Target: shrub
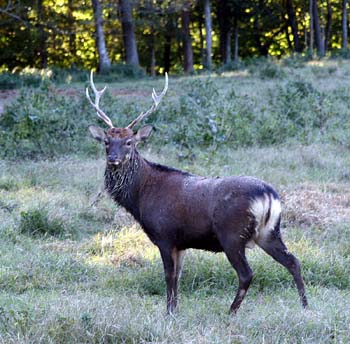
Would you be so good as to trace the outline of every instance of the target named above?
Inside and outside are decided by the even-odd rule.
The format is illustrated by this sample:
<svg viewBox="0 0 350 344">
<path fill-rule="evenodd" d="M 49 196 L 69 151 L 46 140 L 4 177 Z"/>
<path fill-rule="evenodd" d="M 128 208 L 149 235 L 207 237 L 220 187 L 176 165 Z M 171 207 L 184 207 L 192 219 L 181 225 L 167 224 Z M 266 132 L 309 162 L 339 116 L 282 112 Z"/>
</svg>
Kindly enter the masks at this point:
<svg viewBox="0 0 350 344">
<path fill-rule="evenodd" d="M 283 78 L 285 74 L 283 71 L 277 64 L 273 63 L 265 63 L 267 64 L 263 64 L 259 69 L 259 77 L 262 79 L 270 79 Z"/>
<path fill-rule="evenodd" d="M 18 88 L 20 87 L 20 80 L 18 76 L 19 75 L 14 75 L 10 73 L 4 72 L 0 74 L 0 89 L 2 90 L 6 90 Z"/>
<path fill-rule="evenodd" d="M 43 79 L 40 75 L 36 74 L 24 74 L 12 73 L 4 72 L 0 74 L 0 89 L 5 90 L 14 89 L 19 88 L 24 86 L 29 87 L 34 87 L 36 88 L 40 86 L 43 80 Z"/>
<path fill-rule="evenodd" d="M 86 82 L 88 79 L 88 71 L 73 66 L 73 67 L 65 69 L 64 69 L 57 67 L 51 67 L 49 68 L 49 72 L 50 80 L 55 83 L 60 84 L 64 84 L 74 82 Z"/>
<path fill-rule="evenodd" d="M 178 145 L 180 156 L 189 158 L 193 156 L 192 152 L 194 147 L 210 147 L 213 151 L 219 145 L 228 145 L 232 147 L 254 145 L 268 145 L 285 142 L 291 139 L 296 139 L 304 143 L 309 143 L 316 139 L 322 138 L 334 140 L 348 146 L 348 135 L 342 134 L 342 138 L 336 138 L 348 121 L 348 104 L 350 94 L 345 88 L 332 93 L 320 92 L 309 82 L 298 78 L 274 83 L 274 88 L 268 88 L 265 94 L 264 102 L 252 95 L 238 95 L 235 90 L 235 79 L 225 78 L 226 87 L 218 87 L 217 78 L 205 77 L 181 80 L 179 95 L 175 97 L 169 97 L 159 108 L 156 113 L 147 119 L 144 124 L 155 123 L 155 129 L 160 131 L 160 135 L 153 135 L 150 143 L 159 148 L 165 143 Z M 0 143 L 3 148 L 0 152 L 0 157 L 15 158 L 25 158 L 54 157 L 79 152 L 79 154 L 95 154 L 101 147 L 90 138 L 87 129 L 89 124 L 96 123 L 97 119 L 82 90 L 78 92 L 74 90 L 58 90 L 51 84 L 43 83 L 39 89 L 23 89 L 14 103 L 10 104 L 0 118 Z M 136 102 L 127 97 L 114 97 L 107 91 L 102 100 L 104 110 L 118 126 L 126 126 L 130 121 L 130 116 L 139 113 L 150 105 L 150 98 L 142 97 Z"/>
<path fill-rule="evenodd" d="M 301 55 L 297 55 L 295 54 L 288 57 L 282 59 L 282 61 L 281 61 L 283 66 L 295 69 L 296 68 L 301 68 L 305 66 L 305 61 L 306 63 L 307 58 Z"/>
<path fill-rule="evenodd" d="M 248 70 L 251 74 L 256 75 L 260 78 L 264 80 L 265 79 L 280 79 L 284 77 L 285 73 L 277 63 L 265 58 L 261 58 L 257 59 L 252 59 L 247 61 Z"/>
<path fill-rule="evenodd" d="M 119 63 L 115 64 L 112 64 L 111 68 L 108 74 L 120 75 L 121 77 L 130 78 L 137 78 L 144 77 L 145 75 L 145 70 L 141 67 L 128 64 L 124 63 Z"/>
<path fill-rule="evenodd" d="M 110 70 L 106 71 L 107 72 L 97 74 L 95 80 L 101 82 L 114 82 L 119 81 L 125 79 L 136 79 L 145 77 L 146 74 L 144 69 L 140 67 L 124 63 L 118 63 L 116 64 L 112 64 Z"/>
<path fill-rule="evenodd" d="M 222 74 L 223 72 L 236 71 L 243 69 L 245 66 L 245 65 L 242 61 L 238 60 L 240 61 L 232 61 L 226 64 L 224 64 L 220 66 L 216 69 L 216 71 L 218 74 Z"/>
<path fill-rule="evenodd" d="M 305 143 L 309 143 L 314 135 L 314 131 L 319 129 L 327 122 L 329 114 L 327 110 L 327 99 L 326 95 L 320 92 L 316 91 L 310 83 L 298 80 L 292 80 L 282 86 L 278 86 L 270 92 L 270 102 L 268 112 L 264 111 L 256 118 L 256 125 L 258 129 L 256 135 L 258 144 L 272 144 L 285 142 L 288 138 L 296 138 Z"/>
<path fill-rule="evenodd" d="M 79 98 L 69 95 L 61 94 L 53 87 L 42 86 L 39 90 L 29 89 L 22 89 L 16 101 L 6 107 L 4 114 L 0 118 L 0 142 L 2 149 L 0 152 L 0 157 L 17 158 L 36 158 L 41 156 L 52 157 L 62 154 L 68 154 L 77 151 L 77 147 L 84 152 L 95 148 L 88 139 L 87 130 L 88 125 L 91 118 L 89 115 L 90 108 L 88 103 L 83 97 Z"/>
<path fill-rule="evenodd" d="M 43 209 L 35 209 L 21 212 L 20 216 L 20 220 L 19 229 L 20 233 L 35 237 L 46 236 L 63 236 L 65 229 L 62 221 L 58 219 L 54 218 L 53 219 L 49 218 L 47 211 Z"/>
<path fill-rule="evenodd" d="M 87 82 L 89 77 L 89 71 L 75 66 L 64 69 L 53 66 L 46 69 L 40 69 L 28 68 L 21 71 L 16 71 L 12 73 L 5 72 L 0 73 L 0 89 L 4 90 L 13 89 L 17 89 L 23 87 L 32 87 L 36 88 L 40 87 L 43 82 L 52 82 L 56 84 L 68 84 L 74 82 Z M 98 82 L 114 82 L 127 79 L 136 79 L 145 77 L 146 74 L 144 69 L 140 67 L 123 63 L 118 63 L 112 65 L 110 70 L 95 75 L 95 80 Z"/>
</svg>

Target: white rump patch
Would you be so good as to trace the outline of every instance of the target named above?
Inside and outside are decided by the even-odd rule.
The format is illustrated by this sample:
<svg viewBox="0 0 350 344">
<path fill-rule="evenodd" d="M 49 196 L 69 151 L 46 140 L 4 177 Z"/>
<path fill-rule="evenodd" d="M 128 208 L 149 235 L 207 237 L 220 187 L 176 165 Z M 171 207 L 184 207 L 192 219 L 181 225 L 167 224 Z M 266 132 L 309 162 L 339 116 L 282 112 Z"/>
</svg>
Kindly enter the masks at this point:
<svg viewBox="0 0 350 344">
<path fill-rule="evenodd" d="M 274 198 L 273 195 L 264 193 L 263 197 L 255 198 L 252 202 L 249 209 L 251 213 L 254 217 L 256 222 L 256 235 L 253 241 L 258 241 L 265 238 L 268 233 L 274 229 L 279 219 L 281 212 L 281 205 L 279 200 Z"/>
</svg>

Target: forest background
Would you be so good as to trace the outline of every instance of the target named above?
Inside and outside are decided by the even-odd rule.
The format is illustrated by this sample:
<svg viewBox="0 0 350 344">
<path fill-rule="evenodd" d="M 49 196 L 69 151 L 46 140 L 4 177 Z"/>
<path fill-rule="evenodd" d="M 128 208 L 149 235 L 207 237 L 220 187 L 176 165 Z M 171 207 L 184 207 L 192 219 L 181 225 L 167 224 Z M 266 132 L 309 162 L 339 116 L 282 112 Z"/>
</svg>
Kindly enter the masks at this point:
<svg viewBox="0 0 350 344">
<path fill-rule="evenodd" d="M 0 0 L 0 68 L 10 70 L 28 67 L 44 68 L 51 66 L 66 68 L 97 68 L 101 71 L 109 70 L 113 64 L 125 62 L 136 67 L 142 66 L 152 75 L 166 71 L 191 73 L 195 70 L 211 69 L 221 65 L 237 67 L 239 59 L 273 56 L 279 58 L 296 53 L 307 57 L 331 55 L 348 56 L 348 0 L 249 0 L 245 1 L 233 0 L 202 1 L 184 0 L 166 1 L 152 0 L 117 0 L 111 1 L 61 0 L 11 1 Z"/>
</svg>

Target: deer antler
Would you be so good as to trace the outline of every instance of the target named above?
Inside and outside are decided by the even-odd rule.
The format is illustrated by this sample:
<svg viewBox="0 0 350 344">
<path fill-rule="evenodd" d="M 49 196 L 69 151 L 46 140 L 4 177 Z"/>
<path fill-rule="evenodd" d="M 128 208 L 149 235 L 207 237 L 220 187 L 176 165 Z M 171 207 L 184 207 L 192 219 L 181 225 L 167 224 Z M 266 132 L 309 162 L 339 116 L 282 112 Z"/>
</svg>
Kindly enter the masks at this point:
<svg viewBox="0 0 350 344">
<path fill-rule="evenodd" d="M 90 84 L 93 91 L 95 95 L 95 104 L 91 99 L 88 88 L 87 86 L 86 91 L 86 96 L 90 103 L 96 111 L 99 118 L 100 117 L 110 128 L 114 127 L 109 117 L 100 109 L 99 104 L 100 99 L 107 87 L 106 85 L 102 90 L 98 91 L 95 86 L 93 79 L 93 71 L 91 71 L 90 78 Z"/>
<path fill-rule="evenodd" d="M 141 112 L 139 116 L 130 123 L 130 124 L 126 127 L 130 129 L 132 128 L 137 124 L 156 110 L 163 97 L 166 93 L 168 88 L 168 76 L 166 72 L 165 75 L 165 85 L 163 90 L 158 96 L 154 88 L 152 94 L 152 98 L 154 102 L 150 108 L 145 112 Z"/>
</svg>

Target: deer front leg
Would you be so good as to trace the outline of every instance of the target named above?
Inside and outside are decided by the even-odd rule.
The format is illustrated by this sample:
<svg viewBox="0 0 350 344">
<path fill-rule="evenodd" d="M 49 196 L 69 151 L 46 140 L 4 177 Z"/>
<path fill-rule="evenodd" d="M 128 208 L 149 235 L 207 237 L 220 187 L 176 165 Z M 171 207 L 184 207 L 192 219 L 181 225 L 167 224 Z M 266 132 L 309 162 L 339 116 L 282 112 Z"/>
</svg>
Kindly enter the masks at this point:
<svg viewBox="0 0 350 344">
<path fill-rule="evenodd" d="M 177 267 L 178 258 L 179 252 L 176 248 L 171 249 L 159 248 L 160 252 L 163 263 L 167 288 L 167 313 L 172 314 L 176 312 L 177 308 L 177 283 L 179 275 Z"/>
</svg>

